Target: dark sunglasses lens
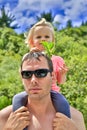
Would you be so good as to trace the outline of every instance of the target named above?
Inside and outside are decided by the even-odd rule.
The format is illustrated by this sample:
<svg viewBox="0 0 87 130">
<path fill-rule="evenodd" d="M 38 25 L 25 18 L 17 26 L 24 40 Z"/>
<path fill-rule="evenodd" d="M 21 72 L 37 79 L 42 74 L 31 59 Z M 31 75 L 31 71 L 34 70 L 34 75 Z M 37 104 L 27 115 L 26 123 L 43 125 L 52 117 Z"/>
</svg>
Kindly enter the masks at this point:
<svg viewBox="0 0 87 130">
<path fill-rule="evenodd" d="M 39 78 L 47 76 L 48 71 L 46 69 L 42 69 L 40 70 L 36 70 L 35 72 L 35 76 Z"/>
<path fill-rule="evenodd" d="M 50 72 L 50 70 L 46 69 L 37 69 L 39 70 L 31 71 L 22 71 L 21 74 L 24 79 L 28 79 L 32 77 L 33 74 L 38 78 L 46 77 L 48 72 Z"/>
<path fill-rule="evenodd" d="M 32 77 L 32 72 L 30 71 L 22 71 L 21 73 L 23 78 L 27 79 Z"/>
</svg>

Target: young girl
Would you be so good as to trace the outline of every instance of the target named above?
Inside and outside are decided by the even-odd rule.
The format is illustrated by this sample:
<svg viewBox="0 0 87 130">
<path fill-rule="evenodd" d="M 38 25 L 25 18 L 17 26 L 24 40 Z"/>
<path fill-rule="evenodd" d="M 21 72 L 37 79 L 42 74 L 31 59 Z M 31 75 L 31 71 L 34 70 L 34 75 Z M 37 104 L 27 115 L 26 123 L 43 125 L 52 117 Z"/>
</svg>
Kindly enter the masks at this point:
<svg viewBox="0 0 87 130">
<path fill-rule="evenodd" d="M 30 29 L 27 37 L 25 41 L 31 50 L 34 46 L 35 47 L 42 51 L 45 51 L 45 47 L 44 49 L 42 42 L 45 42 L 45 40 L 48 44 L 53 43 L 54 43 L 55 46 L 55 44 L 54 29 L 52 25 L 43 18 L 42 20 L 38 22 Z M 54 70 L 55 74 L 53 82 L 52 89 L 53 90 L 59 91 L 61 89 L 55 84 L 57 83 L 59 84 L 63 84 L 66 80 L 66 74 L 68 70 L 67 66 L 66 66 L 64 61 L 62 57 L 53 55 L 51 59 L 52 59 Z"/>
</svg>

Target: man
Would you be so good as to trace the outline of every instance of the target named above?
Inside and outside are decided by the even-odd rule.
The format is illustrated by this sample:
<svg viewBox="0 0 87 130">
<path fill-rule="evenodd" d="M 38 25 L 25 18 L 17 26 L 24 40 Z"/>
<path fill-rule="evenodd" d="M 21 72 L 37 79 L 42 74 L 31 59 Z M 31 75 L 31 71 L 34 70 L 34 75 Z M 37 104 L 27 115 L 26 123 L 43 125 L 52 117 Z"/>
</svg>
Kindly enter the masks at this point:
<svg viewBox="0 0 87 130">
<path fill-rule="evenodd" d="M 52 61 L 46 56 L 40 52 L 30 52 L 32 53 L 28 53 L 23 59 L 21 66 L 21 71 L 20 69 L 22 81 L 26 92 L 28 93 L 28 101 L 26 105 L 26 106 L 20 108 L 14 112 L 12 112 L 12 106 L 8 107 L 2 111 L 0 113 L 0 129 L 3 130 L 22 130 L 26 127 L 28 127 L 28 130 L 81 130 L 77 128 L 73 121 L 61 113 L 56 113 L 56 112 L 51 100 L 50 93 L 53 75 L 53 70 Z M 2 116 L 4 115 L 4 117 Z M 3 117 L 3 120 L 2 118 Z"/>
</svg>

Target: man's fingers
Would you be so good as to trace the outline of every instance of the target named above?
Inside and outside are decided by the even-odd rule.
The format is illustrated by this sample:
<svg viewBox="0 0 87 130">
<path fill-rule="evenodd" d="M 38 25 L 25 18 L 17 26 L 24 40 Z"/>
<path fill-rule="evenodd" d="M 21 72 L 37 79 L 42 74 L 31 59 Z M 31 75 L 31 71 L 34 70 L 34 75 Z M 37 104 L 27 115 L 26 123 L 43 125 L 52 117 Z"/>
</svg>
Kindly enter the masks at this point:
<svg viewBox="0 0 87 130">
<path fill-rule="evenodd" d="M 28 111 L 28 108 L 24 106 L 21 107 L 14 112 L 15 113 Z"/>
</svg>

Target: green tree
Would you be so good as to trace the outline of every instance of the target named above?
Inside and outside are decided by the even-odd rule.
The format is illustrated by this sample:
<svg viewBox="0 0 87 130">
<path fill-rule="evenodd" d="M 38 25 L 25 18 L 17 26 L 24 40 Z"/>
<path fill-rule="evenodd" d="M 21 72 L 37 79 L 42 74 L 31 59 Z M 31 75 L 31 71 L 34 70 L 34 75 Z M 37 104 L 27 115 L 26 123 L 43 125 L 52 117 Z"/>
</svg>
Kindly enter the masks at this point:
<svg viewBox="0 0 87 130">
<path fill-rule="evenodd" d="M 16 23 L 15 24 L 11 26 L 11 24 L 15 21 L 17 20 L 16 19 L 14 15 L 12 15 L 8 10 L 8 14 L 7 12 L 6 14 L 5 7 L 3 6 L 0 11 L 1 11 L 0 23 L 0 27 L 9 27 L 15 29 L 19 27 L 20 26 Z M 11 15 L 8 15 L 9 14 Z"/>
<path fill-rule="evenodd" d="M 67 28 L 59 31 L 55 31 L 55 52 L 54 54 L 63 57 L 69 69 L 68 73 L 67 74 L 67 80 L 64 84 L 60 85 L 61 89 L 61 91 L 65 96 L 71 105 L 73 106 L 82 112 L 84 117 L 85 122 L 87 128 L 87 26 L 85 25 L 86 26 L 81 26 L 77 28 Z M 19 69 L 20 64 L 23 54 L 27 53 L 28 49 L 24 43 L 24 37 L 25 36 L 16 34 L 11 28 L 1 28 L 0 31 L 0 108 L 4 108 L 3 107 L 8 105 L 11 104 L 11 100 L 14 94 L 19 92 L 23 90 L 23 88 L 22 84 L 20 80 Z M 50 44 L 50 48 L 48 47 L 49 50 L 53 53 L 53 45 Z"/>
<path fill-rule="evenodd" d="M 72 26 L 72 21 L 70 20 L 68 20 L 66 26 L 66 28 L 71 28 Z"/>
<path fill-rule="evenodd" d="M 52 17 L 52 12 L 51 11 L 47 13 L 44 13 L 46 12 L 41 13 L 40 17 L 38 16 L 37 15 L 37 20 L 40 21 L 42 19 L 40 18 L 45 18 L 47 21 L 52 23 L 54 19 L 53 15 Z"/>
<path fill-rule="evenodd" d="M 1 28 L 0 31 L 0 49 L 4 51 L 2 52 L 6 51 L 12 53 L 20 53 L 18 54 L 22 55 L 28 51 L 28 49 L 25 44 L 24 41 L 24 35 L 19 35 L 16 33 L 15 32 L 13 29 L 5 27 L 6 28 Z"/>
</svg>

